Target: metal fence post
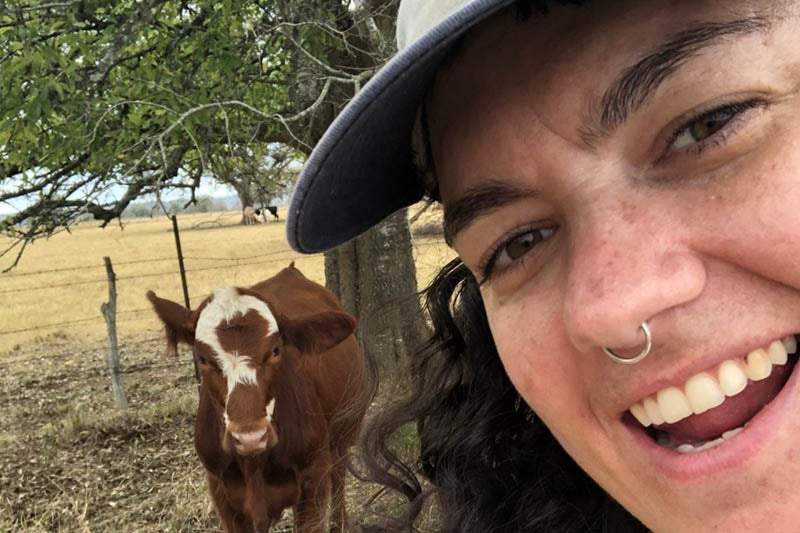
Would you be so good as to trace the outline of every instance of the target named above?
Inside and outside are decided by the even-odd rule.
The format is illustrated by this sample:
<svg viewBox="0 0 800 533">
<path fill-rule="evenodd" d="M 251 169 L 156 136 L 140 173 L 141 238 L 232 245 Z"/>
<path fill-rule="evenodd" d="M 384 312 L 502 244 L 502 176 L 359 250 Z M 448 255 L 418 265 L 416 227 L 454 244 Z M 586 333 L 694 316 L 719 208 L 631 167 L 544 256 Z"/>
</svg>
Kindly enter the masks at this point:
<svg viewBox="0 0 800 533">
<path fill-rule="evenodd" d="M 189 296 L 185 268 L 183 258 L 179 232 L 176 215 L 173 214 L 171 217 L 174 235 L 181 279 L 184 299 L 186 309 L 191 310 L 191 306 Z M 193 356 L 194 373 L 196 380 L 199 384 L 200 379 L 199 372 L 196 361 Z"/>
</svg>

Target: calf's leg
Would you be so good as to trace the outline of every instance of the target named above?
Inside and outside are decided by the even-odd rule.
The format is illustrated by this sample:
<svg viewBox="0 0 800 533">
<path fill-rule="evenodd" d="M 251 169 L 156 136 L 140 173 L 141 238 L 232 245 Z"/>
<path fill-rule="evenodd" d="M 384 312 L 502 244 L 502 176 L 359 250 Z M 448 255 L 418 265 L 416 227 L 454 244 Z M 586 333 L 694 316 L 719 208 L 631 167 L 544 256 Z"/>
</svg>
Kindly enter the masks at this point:
<svg viewBox="0 0 800 533">
<path fill-rule="evenodd" d="M 207 478 L 210 495 L 222 528 L 225 533 L 254 533 L 255 531 L 252 522 L 242 513 L 238 512 L 231 506 L 226 497 L 224 483 L 214 476 L 208 474 Z"/>
<path fill-rule="evenodd" d="M 327 509 L 330 498 L 330 471 L 332 467 L 329 452 L 325 450 L 317 455 L 310 466 L 305 469 L 302 473 L 300 502 L 294 507 L 294 520 L 297 533 L 323 533 L 325 530 Z"/>
</svg>

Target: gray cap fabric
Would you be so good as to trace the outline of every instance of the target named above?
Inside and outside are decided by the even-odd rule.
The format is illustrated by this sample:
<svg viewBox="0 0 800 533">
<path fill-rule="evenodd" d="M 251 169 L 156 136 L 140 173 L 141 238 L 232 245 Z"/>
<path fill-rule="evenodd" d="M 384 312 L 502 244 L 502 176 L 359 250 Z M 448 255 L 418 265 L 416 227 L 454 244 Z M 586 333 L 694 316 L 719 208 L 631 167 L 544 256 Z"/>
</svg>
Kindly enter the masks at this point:
<svg viewBox="0 0 800 533">
<path fill-rule="evenodd" d="M 333 122 L 311 154 L 300 176 L 290 204 L 287 225 L 287 238 L 293 249 L 305 253 L 314 253 L 328 250 L 359 235 L 397 210 L 421 200 L 424 190 L 412 162 L 411 134 L 419 104 L 434 76 L 437 66 L 457 39 L 470 27 L 515 0 L 402 0 L 398 11 L 397 34 L 399 51 L 363 88 Z"/>
</svg>

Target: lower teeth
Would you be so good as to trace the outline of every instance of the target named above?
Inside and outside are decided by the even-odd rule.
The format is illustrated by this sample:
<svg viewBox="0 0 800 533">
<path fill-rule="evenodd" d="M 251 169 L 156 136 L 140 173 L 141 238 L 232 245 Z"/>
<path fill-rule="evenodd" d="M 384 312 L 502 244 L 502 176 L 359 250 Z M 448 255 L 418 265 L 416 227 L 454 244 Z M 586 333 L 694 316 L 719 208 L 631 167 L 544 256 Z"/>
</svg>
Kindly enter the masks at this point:
<svg viewBox="0 0 800 533">
<path fill-rule="evenodd" d="M 659 432 L 657 439 L 657 443 L 663 447 L 674 450 L 680 453 L 684 453 L 689 454 L 702 452 L 718 446 L 739 434 L 745 428 L 739 427 L 734 429 L 727 431 L 717 438 L 712 440 L 700 442 L 692 444 L 688 443 L 677 445 L 673 442 L 671 436 L 665 432 Z"/>
</svg>

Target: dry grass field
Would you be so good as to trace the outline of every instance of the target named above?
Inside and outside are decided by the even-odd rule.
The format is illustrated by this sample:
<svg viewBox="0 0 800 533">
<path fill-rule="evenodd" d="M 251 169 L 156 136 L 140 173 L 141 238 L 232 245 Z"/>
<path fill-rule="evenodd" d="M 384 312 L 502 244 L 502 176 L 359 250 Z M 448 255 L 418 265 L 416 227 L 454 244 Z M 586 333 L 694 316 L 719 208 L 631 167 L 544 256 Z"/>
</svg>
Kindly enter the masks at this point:
<svg viewBox="0 0 800 533">
<path fill-rule="evenodd" d="M 203 472 L 194 454 L 192 432 L 196 393 L 190 354 L 182 352 L 176 361 L 165 358 L 160 328 L 143 294 L 149 289 L 177 301 L 183 301 L 170 220 L 163 218 L 134 220 L 101 230 L 90 222 L 29 247 L 16 270 L 0 275 L 0 515 L 0 531 L 215 531 L 215 519 L 206 496 Z M 178 217 L 190 295 L 195 304 L 218 285 L 250 285 L 277 272 L 292 260 L 309 278 L 323 282 L 323 256 L 301 256 L 290 250 L 285 239 L 284 210 L 280 221 L 242 227 L 237 212 L 204 214 Z M 116 411 L 105 366 L 106 328 L 99 306 L 109 298 L 103 256 L 111 257 L 117 278 L 117 309 L 123 383 L 130 407 L 124 414 Z M 415 255 L 420 286 L 425 286 L 437 267 L 453 256 L 437 234 L 437 213 L 430 213 L 415 224 Z M 353 484 L 349 496 L 352 515 L 361 516 L 373 488 Z"/>
<path fill-rule="evenodd" d="M 151 288 L 160 295 L 183 302 L 175 244 L 170 220 L 163 216 L 156 218 L 130 219 L 123 225 L 99 229 L 95 223 L 85 223 L 44 241 L 37 241 L 25 251 L 20 266 L 6 274 L 0 275 L 0 332 L 13 331 L 18 333 L 0 335 L 0 352 L 45 337 L 54 335 L 96 340 L 105 338 L 105 324 L 100 313 L 100 305 L 108 299 L 108 284 L 102 257 L 110 256 L 117 278 L 119 334 L 122 338 L 146 332 L 158 332 L 157 324 L 144 293 Z M 300 256 L 290 250 L 284 236 L 284 222 L 243 226 L 238 212 L 181 216 L 178 220 L 190 294 L 195 304 L 218 285 L 248 285 L 270 276 L 295 259 L 298 267 L 314 280 L 323 280 L 322 256 Z M 46 325 L 67 323 L 60 327 Z"/>
<path fill-rule="evenodd" d="M 108 286 L 103 257 L 110 256 L 116 276 L 118 326 L 120 339 L 159 331 L 159 326 L 145 297 L 146 290 L 152 289 L 160 296 L 182 302 L 183 298 L 171 221 L 164 216 L 156 218 L 130 219 L 123 225 L 99 229 L 95 223 L 85 223 L 46 240 L 36 242 L 27 248 L 19 265 L 9 273 L 0 274 L 0 354 L 48 338 L 97 341 L 106 338 L 106 327 L 100 311 L 100 305 L 108 300 Z M 309 278 L 324 283 L 323 255 L 301 255 L 291 250 L 285 238 L 285 209 L 280 212 L 281 221 L 251 225 L 241 225 L 239 212 L 198 214 L 179 217 L 180 235 L 191 301 L 195 305 L 219 285 L 249 285 L 271 276 L 294 260 L 298 268 Z M 420 287 L 425 286 L 437 267 L 443 264 L 453 253 L 435 236 L 417 238 L 415 251 Z M 436 213 L 421 217 L 416 227 L 423 228 L 435 219 Z M 10 257 L 0 262 L 0 271 L 11 263 Z M 0 239 L 0 246 L 7 244 Z"/>
</svg>

